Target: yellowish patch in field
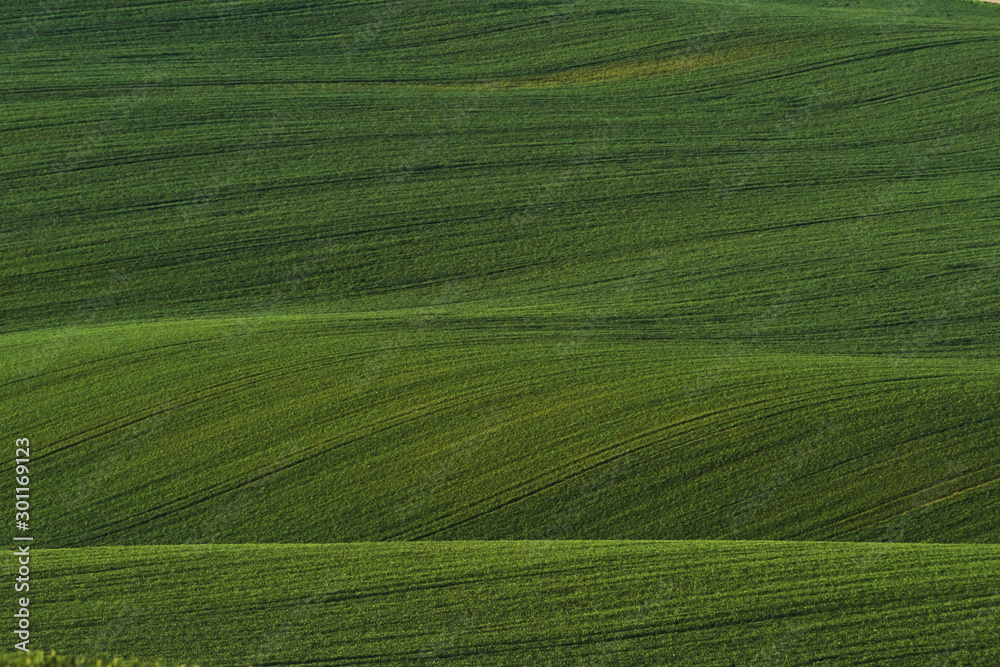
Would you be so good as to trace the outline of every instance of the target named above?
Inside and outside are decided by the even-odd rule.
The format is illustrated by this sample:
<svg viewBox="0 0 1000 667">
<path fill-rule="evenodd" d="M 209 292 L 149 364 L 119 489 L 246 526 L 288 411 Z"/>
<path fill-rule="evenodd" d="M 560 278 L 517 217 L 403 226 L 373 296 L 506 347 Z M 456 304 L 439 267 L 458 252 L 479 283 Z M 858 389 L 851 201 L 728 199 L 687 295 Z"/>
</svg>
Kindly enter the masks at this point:
<svg viewBox="0 0 1000 667">
<path fill-rule="evenodd" d="M 748 55 L 742 52 L 700 54 L 696 56 L 681 56 L 669 59 L 641 62 L 618 63 L 576 68 L 543 76 L 496 80 L 472 83 L 442 84 L 448 86 L 478 88 L 544 87 L 568 84 L 583 84 L 625 80 L 637 78 L 672 74 L 721 65 L 738 60 L 746 59 Z"/>
<path fill-rule="evenodd" d="M 635 78 L 671 74 L 721 65 L 739 58 L 734 54 L 705 54 L 698 56 L 680 57 L 668 60 L 634 63 L 626 63 L 578 69 L 549 76 L 539 81 L 528 83 L 538 85 L 552 85 L 564 83 L 584 83 L 631 79 Z"/>
<path fill-rule="evenodd" d="M 562 85 L 599 83 L 673 74 L 723 65 L 737 61 L 748 59 L 753 56 L 747 49 L 722 53 L 711 53 L 640 62 L 626 62 L 579 67 L 542 76 L 496 79 L 482 79 L 477 81 L 441 82 L 410 80 L 398 80 L 339 82 L 305 82 L 268 84 L 275 89 L 298 92 L 333 91 L 339 92 L 352 91 L 370 91 L 373 86 L 408 86 L 442 88 L 485 89 L 514 88 L 538 88 Z"/>
</svg>

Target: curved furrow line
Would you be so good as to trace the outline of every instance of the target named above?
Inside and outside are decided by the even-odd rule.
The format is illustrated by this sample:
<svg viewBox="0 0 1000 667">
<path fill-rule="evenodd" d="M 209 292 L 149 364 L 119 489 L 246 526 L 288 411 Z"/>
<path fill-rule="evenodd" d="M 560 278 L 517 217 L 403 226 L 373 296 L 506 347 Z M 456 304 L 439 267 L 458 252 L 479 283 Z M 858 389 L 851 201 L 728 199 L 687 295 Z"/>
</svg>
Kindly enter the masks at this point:
<svg viewBox="0 0 1000 667">
<path fill-rule="evenodd" d="M 992 463 L 981 466 L 961 475 L 950 478 L 919 490 L 892 497 L 877 505 L 834 521 L 832 525 L 843 524 L 855 520 L 868 514 L 876 513 L 880 510 L 885 510 L 910 498 L 917 498 L 928 495 L 934 489 L 942 485 L 951 485 L 962 479 L 992 468 L 998 465 Z M 910 506 L 898 513 L 889 515 L 879 520 L 877 525 L 881 525 L 899 518 L 924 507 L 974 489 L 994 483 L 996 478 L 985 482 L 961 489 L 922 504 L 917 504 L 911 501 Z M 856 532 L 857 528 L 832 532 L 827 539 L 837 540 Z M 809 535 L 817 531 L 810 531 L 795 537 L 799 539 L 809 539 Z"/>
<path fill-rule="evenodd" d="M 841 387 L 844 391 L 843 395 L 829 397 L 819 401 L 808 402 L 804 405 L 798 405 L 771 413 L 764 418 L 774 417 L 780 414 L 790 413 L 799 410 L 816 407 L 831 403 L 853 401 L 863 394 L 849 393 L 848 389 L 875 383 L 886 382 L 888 380 L 876 380 Z M 735 501 L 719 504 L 710 511 L 711 514 L 725 514 L 740 506 L 745 501 L 741 499 Z M 844 463 L 839 463 L 804 475 L 802 479 L 813 476 L 820 475 L 824 472 L 834 469 Z M 806 396 L 817 393 L 829 394 L 829 389 L 819 389 L 799 396 Z M 894 391 L 905 391 L 905 387 L 884 389 L 883 392 Z M 713 471 L 706 471 L 702 476 L 711 474 Z M 753 452 L 749 456 L 756 456 L 758 452 Z M 850 459 L 861 458 L 869 453 Z M 797 400 L 792 403 L 799 403 L 803 400 Z"/>
<path fill-rule="evenodd" d="M 786 68 L 777 73 L 748 76 L 739 80 L 739 85 L 747 88 L 766 81 L 777 81 L 823 70 L 878 60 L 880 58 L 937 48 L 994 41 L 991 36 L 985 36 L 928 43 L 922 43 L 906 47 L 881 48 L 860 55 L 842 56 L 817 61 L 795 68 Z M 732 82 L 726 81 L 719 83 L 704 84 L 685 92 L 692 93 L 707 93 L 722 90 L 730 90 L 733 86 Z"/>
<path fill-rule="evenodd" d="M 875 444 L 871 448 L 851 457 L 845 458 L 802 475 L 799 479 L 807 479 L 811 477 L 820 477 L 839 468 L 859 461 L 874 454 L 885 451 L 886 446 L 881 444 Z M 964 425 L 959 425 L 924 434 L 892 445 L 896 449 L 909 442 L 913 442 L 953 430 L 960 430 Z M 876 510 L 878 508 L 870 508 L 839 519 L 833 523 L 841 523 Z M 918 495 L 927 491 L 925 489 L 887 500 L 885 504 L 913 495 Z M 847 396 L 831 399 L 831 401 L 849 401 L 859 396 Z M 720 506 L 720 511 L 739 505 L 739 501 Z M 803 533 L 795 537 L 805 539 L 809 533 Z M 895 391 L 906 391 L 902 387 Z M 892 389 L 882 391 L 892 391 Z"/>
<path fill-rule="evenodd" d="M 107 428 L 119 421 L 121 417 L 95 425 L 83 431 L 56 440 L 45 447 L 37 458 L 53 456 L 68 449 L 135 424 L 158 414 L 197 403 L 263 383 L 269 380 L 292 375 L 319 367 L 333 365 L 339 361 L 352 358 L 368 358 L 372 355 L 370 351 L 350 353 L 342 356 L 333 355 L 295 364 L 291 364 L 264 371 L 259 371 L 237 378 L 194 389 L 164 401 L 171 406 L 167 411 L 160 410 L 136 419 Z M 65 442 L 70 443 L 60 447 L 58 445 Z M 141 409 L 132 414 L 145 412 Z M 191 400 L 182 400 L 192 396 Z"/>
<path fill-rule="evenodd" d="M 87 541 L 105 538 L 141 527 L 157 520 L 221 497 L 249 486 L 276 474 L 289 470 L 318 457 L 322 456 L 336 449 L 347 447 L 375 434 L 388 432 L 408 422 L 422 419 L 426 416 L 446 409 L 449 404 L 455 403 L 467 398 L 471 393 L 440 400 L 427 405 L 439 406 L 429 412 L 421 412 L 416 414 L 412 411 L 399 416 L 393 421 L 385 418 L 383 427 L 371 430 L 369 426 L 355 431 L 368 431 L 353 439 L 344 440 L 332 448 L 324 447 L 334 441 L 326 441 L 315 446 L 305 449 L 306 455 L 283 464 L 273 465 L 264 472 L 235 483 L 224 481 L 172 499 L 165 505 L 154 507 L 109 524 L 117 527 L 86 536 Z M 72 547 L 75 543 L 68 543 L 66 547 Z"/>
<path fill-rule="evenodd" d="M 348 438 L 340 443 L 337 448 L 345 447 L 377 434 L 387 432 L 404 424 L 409 421 L 415 421 L 442 410 L 450 404 L 466 400 L 488 389 L 492 386 L 485 384 L 480 389 L 427 404 L 394 420 L 387 418 L 380 421 L 381 427 L 373 430 L 369 427 L 358 428 L 341 436 Z M 271 467 L 265 472 L 240 483 L 233 487 L 219 492 L 215 496 L 235 490 L 260 480 L 268 476 L 288 469 L 331 451 L 327 446 L 333 441 L 326 441 L 302 450 L 306 452 L 313 450 L 309 455 L 276 467 Z M 215 385 L 212 387 L 224 387 L 221 391 L 208 395 L 199 397 L 175 407 L 183 407 L 199 400 L 203 400 L 264 381 L 265 378 L 251 383 L 244 383 L 236 387 L 225 387 L 241 380 L 235 380 Z M 186 508 L 210 498 L 205 498 L 165 513 L 164 515 Z M 204 491 L 200 490 L 181 497 L 171 502 L 179 502 Z M 539 376 L 530 381 L 534 384 L 543 384 L 546 376 Z M 564 369 L 560 369 L 549 375 L 555 377 L 571 372 Z M 367 357 L 371 354 L 367 352 L 358 352 L 347 356 Z M 424 409 L 429 406 L 442 406 L 428 412 Z M 298 371 L 286 371 L 278 376 L 288 375 Z M 302 366 L 314 367 L 316 362 L 310 362 Z M 269 373 L 274 376 L 275 370 Z M 351 438 L 352 433 L 357 437 Z"/>
<path fill-rule="evenodd" d="M 625 451 L 598 462 L 585 469 L 546 483 L 468 517 L 410 539 L 421 540 L 470 522 L 543 492 L 564 482 L 568 482 L 575 478 L 639 451 L 668 441 L 664 439 L 651 442 Z M 645 439 L 683 425 L 689 425 L 715 416 L 769 402 L 767 399 L 751 403 L 715 411 L 651 430 L 630 438 L 624 442 L 629 443 Z M 554 471 L 549 470 L 530 479 L 516 484 L 484 498 L 464 509 L 482 506 L 498 498 L 509 496 L 512 491 L 532 485 L 543 480 L 550 479 Z M 736 427 L 741 422 L 735 422 L 730 425 L 696 438 L 676 444 L 669 449 L 679 448 Z M 681 432 L 674 437 L 681 437 L 696 429 L 692 428 L 688 431 Z M 621 444 L 600 450 L 621 449 Z M 591 454 L 579 460 L 585 460 L 597 454 Z"/>
<path fill-rule="evenodd" d="M 924 96 L 937 92 L 968 86 L 975 83 L 987 82 L 1000 79 L 1000 74 L 986 74 L 978 76 L 969 76 L 950 82 L 915 88 L 899 94 L 874 97 L 858 100 L 857 104 L 861 105 L 868 104 L 878 104 L 894 102 L 911 97 Z"/>
<path fill-rule="evenodd" d="M 948 500 L 956 496 L 964 494 L 998 482 L 1000 482 L 1000 476 L 978 484 L 955 491 L 941 498 L 914 507 L 913 510 L 918 510 L 942 501 Z M 997 467 L 998 463 L 993 465 L 985 466 L 977 470 L 976 472 L 989 468 Z"/>
<path fill-rule="evenodd" d="M 776 401 L 784 401 L 778 405 L 806 404 L 777 411 L 766 416 L 771 417 L 807 407 L 851 399 L 854 395 L 826 398 L 818 402 L 809 401 L 807 397 L 820 393 L 828 395 L 828 389 L 819 389 L 797 395 L 793 400 L 782 397 L 761 400 L 739 406 L 719 410 L 651 430 L 579 458 L 563 467 L 568 467 L 614 450 L 618 450 L 630 443 L 645 439 L 688 424 L 691 428 L 673 434 L 672 439 L 681 438 L 697 431 L 697 423 L 705 419 L 726 413 Z M 521 494 L 513 498 L 460 520 L 409 539 L 421 540 L 470 522 L 548 490 L 562 483 L 570 481 L 636 452 L 667 442 L 665 438 L 619 453 L 572 473 Z M 509 496 L 511 492 L 549 478 L 559 470 L 549 470 L 530 479 L 493 494 L 463 509 L 468 510 L 502 497 Z M 739 420 L 729 425 L 675 445 L 663 450 L 670 451 L 703 440 L 738 426 L 746 420 Z M 897 381 L 893 380 L 875 380 L 842 387 L 845 391 L 866 385 Z M 393 534 L 393 538 L 402 537 L 409 531 Z M 910 381 L 918 378 L 904 378 Z M 931 377 L 947 377 L 943 376 L 926 376 Z"/>
<path fill-rule="evenodd" d="M 907 515 L 923 506 L 914 504 L 898 513 L 892 514 L 878 519 L 876 523 L 830 532 L 825 531 L 832 525 L 845 523 L 889 507 L 893 504 L 900 502 L 906 498 L 927 495 L 929 491 L 944 484 L 949 484 L 957 480 L 993 467 L 993 463 L 975 469 L 965 474 L 951 478 L 915 492 L 911 492 L 884 502 L 877 506 L 866 509 L 822 527 L 794 534 L 790 539 L 801 540 L 807 540 L 817 539 L 818 533 L 823 533 L 823 540 L 839 541 L 843 540 L 859 530 L 889 523 Z"/>
<path fill-rule="evenodd" d="M 160 162 L 187 161 L 199 158 L 233 155 L 240 155 L 240 146 L 227 146 L 216 150 L 205 150 L 186 152 L 174 152 L 164 151 L 152 153 L 137 153 L 107 158 L 97 158 L 80 162 L 69 169 L 53 170 L 50 165 L 12 170 L 4 174 L 14 180 L 45 177 L 55 174 L 62 175 L 101 169 Z M 288 141 L 274 144 L 271 148 L 307 148 L 315 145 L 309 141 L 295 142 Z M 104 208 L 95 208 L 94 211 L 113 212 L 118 209 Z"/>
<path fill-rule="evenodd" d="M 49 370 L 42 371 L 36 375 L 29 376 L 31 379 L 59 373 L 69 372 L 89 366 L 100 364 L 108 364 L 112 360 L 121 359 L 132 356 L 145 354 L 149 351 L 220 340 L 226 338 L 225 334 L 199 339 L 165 344 L 130 352 L 126 352 L 108 355 L 97 359 L 62 366 Z M 0 387 L 11 386 L 24 381 L 25 378 L 0 383 Z"/>
<path fill-rule="evenodd" d="M 776 80 L 838 66 L 854 64 L 872 60 L 932 49 L 980 43 L 991 43 L 995 40 L 990 36 L 944 40 L 933 42 L 924 42 L 907 46 L 880 48 L 872 52 L 856 55 L 846 56 L 817 61 L 807 66 L 794 69 L 786 70 L 779 74 L 746 79 L 743 83 L 751 83 L 768 80 Z"/>
<path fill-rule="evenodd" d="M 40 450 L 43 452 L 34 458 L 40 460 L 47 459 L 73 447 L 86 442 L 115 432 L 140 423 L 144 421 L 186 405 L 182 403 L 174 405 L 165 409 L 160 409 L 149 412 L 140 409 L 131 414 L 142 414 L 142 417 L 119 423 L 122 418 L 118 418 L 105 422 L 73 435 L 56 441 Z M 80 439 L 62 447 L 57 447 L 57 443 L 80 437 Z M 88 435 L 83 435 L 95 430 L 99 431 Z M 113 424 L 112 428 L 104 428 Z"/>
</svg>

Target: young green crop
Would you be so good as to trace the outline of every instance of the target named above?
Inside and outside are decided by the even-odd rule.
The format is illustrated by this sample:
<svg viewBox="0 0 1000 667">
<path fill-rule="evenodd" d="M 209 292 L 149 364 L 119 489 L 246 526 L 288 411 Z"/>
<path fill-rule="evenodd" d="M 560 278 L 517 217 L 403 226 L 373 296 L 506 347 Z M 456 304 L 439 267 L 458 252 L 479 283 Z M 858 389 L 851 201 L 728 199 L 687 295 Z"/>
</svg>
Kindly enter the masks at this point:
<svg viewBox="0 0 1000 667">
<path fill-rule="evenodd" d="M 45 646 L 84 646 L 94 641 L 121 655 L 209 665 L 301 664 L 305 662 L 402 665 L 423 662 L 464 665 L 583 664 L 747 664 L 875 661 L 881 664 L 989 664 L 996 659 L 1000 595 L 996 589 L 1000 552 L 995 545 L 938 545 L 728 541 L 537 541 L 103 547 L 39 551 L 48 574 L 37 596 Z"/>
<path fill-rule="evenodd" d="M 820 6 L 809 2 L 710 3 L 687 1 L 335 3 L 256 0 L 238 3 L 10 4 L 4 31 L 0 347 L 0 409 L 33 445 L 31 468 L 40 637 L 46 648 L 223 664 L 347 662 L 490 664 L 773 664 L 783 661 L 897 664 L 995 664 L 995 575 L 998 379 L 997 13 L 998 6 L 953 0 Z M 256 653 L 232 654 L 249 637 Z M 338 570 L 338 590 L 320 572 Z"/>
</svg>

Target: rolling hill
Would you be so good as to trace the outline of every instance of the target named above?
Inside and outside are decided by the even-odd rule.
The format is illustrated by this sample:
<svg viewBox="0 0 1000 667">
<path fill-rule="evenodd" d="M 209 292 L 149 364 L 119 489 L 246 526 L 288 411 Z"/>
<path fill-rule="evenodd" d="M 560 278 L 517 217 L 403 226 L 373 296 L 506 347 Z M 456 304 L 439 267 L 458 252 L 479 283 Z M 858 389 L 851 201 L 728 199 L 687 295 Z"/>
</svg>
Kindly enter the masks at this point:
<svg viewBox="0 0 1000 667">
<path fill-rule="evenodd" d="M 723 3 L 682 0 L 535 2 L 313 3 L 287 1 L 7 4 L 4 29 L 0 339 L 0 398 L 9 438 L 30 437 L 37 648 L 205 664 L 995 664 L 998 560 L 1000 321 L 997 281 L 1000 222 L 997 7 L 965 0 Z"/>
</svg>

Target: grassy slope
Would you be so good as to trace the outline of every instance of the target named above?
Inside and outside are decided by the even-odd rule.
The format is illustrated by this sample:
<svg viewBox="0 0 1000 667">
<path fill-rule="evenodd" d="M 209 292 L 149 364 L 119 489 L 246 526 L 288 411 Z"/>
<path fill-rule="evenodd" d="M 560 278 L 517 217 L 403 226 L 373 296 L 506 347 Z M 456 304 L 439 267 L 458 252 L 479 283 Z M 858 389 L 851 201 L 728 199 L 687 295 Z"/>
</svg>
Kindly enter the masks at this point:
<svg viewBox="0 0 1000 667">
<path fill-rule="evenodd" d="M 38 37 L 15 56 L 9 77 L 6 215 L 5 330 L 40 327 L 81 317 L 104 320 L 295 309 L 324 312 L 427 305 L 450 280 L 484 314 L 508 304 L 553 316 L 584 318 L 613 298 L 630 275 L 651 273 L 625 309 L 649 335 L 730 339 L 783 298 L 791 308 L 766 334 L 789 346 L 850 352 L 894 350 L 943 316 L 948 322 L 921 351 L 991 354 L 997 338 L 978 324 L 998 308 L 983 284 L 995 281 L 997 187 L 992 175 L 997 122 L 989 105 L 997 83 L 988 8 L 960 5 L 965 17 L 884 33 L 845 12 L 785 17 L 786 7 L 731 12 L 715 19 L 712 6 L 657 11 L 655 2 L 625 14 L 595 15 L 581 8 L 557 23 L 546 18 L 553 10 L 478 12 L 438 3 L 367 30 L 332 10 L 324 21 L 283 5 L 290 19 L 262 21 L 238 14 L 174 23 L 169 31 L 148 16 L 142 24 L 121 11 L 118 25 L 95 12 L 91 30 L 80 16 L 50 19 L 46 31 L 68 23 L 60 39 Z M 166 3 L 144 11 L 169 19 L 198 13 L 185 3 Z M 116 50 L 95 42 L 104 30 L 121 30 Z M 492 54 L 503 44 L 503 54 L 470 62 L 468 52 Z M 169 54 L 147 66 L 140 53 Z M 341 26 L 337 35 L 323 32 L 326 21 Z M 257 55 L 258 39 L 274 46 Z M 77 67 L 93 80 L 81 86 Z M 353 35 L 372 35 L 354 47 Z"/>
<path fill-rule="evenodd" d="M 610 331 L 578 340 L 490 328 L 462 332 L 463 318 L 425 319 L 406 344 L 374 334 L 343 333 L 334 318 L 277 318 L 247 337 L 246 324 L 235 321 L 148 324 L 138 328 L 143 340 L 111 339 L 103 326 L 77 333 L 50 370 L 20 384 L 10 405 L 34 429 L 36 491 L 52 498 L 59 512 L 42 513 L 35 526 L 47 544 L 63 546 L 160 543 L 380 540 L 402 538 L 516 539 L 545 536 L 584 539 L 871 539 L 889 530 L 905 530 L 907 540 L 997 541 L 993 517 L 978 511 L 996 499 L 995 423 L 998 374 L 994 364 L 953 358 L 885 360 L 828 355 L 742 353 L 713 346 L 671 346 L 659 341 L 609 340 Z M 52 419 L 51 405 L 64 405 L 65 418 Z"/>
<path fill-rule="evenodd" d="M 53 545 L 189 542 L 231 504 L 248 505 L 218 533 L 229 541 L 384 539 L 400 537 L 759 538 L 867 539 L 905 525 L 908 538 L 995 541 L 996 525 L 974 509 L 995 500 L 996 330 L 995 118 L 986 110 L 997 80 L 985 14 L 963 6 L 963 16 L 884 32 L 863 15 L 766 5 L 722 14 L 684 5 L 669 23 L 652 4 L 621 15 L 578 10 L 557 21 L 546 10 L 486 12 L 432 5 L 373 34 L 354 27 L 366 43 L 319 53 L 324 21 L 290 5 L 266 22 L 237 14 L 170 24 L 192 8 L 172 2 L 148 9 L 159 21 L 112 14 L 126 37 L 113 53 L 99 42 L 98 15 L 73 16 L 59 45 L 107 87 L 80 88 L 64 69 L 40 65 L 56 37 L 38 36 L 13 74 L 11 183 L 7 306 L 3 341 L 9 405 L 41 450 L 39 480 L 57 490 L 68 512 L 39 519 Z M 467 48 L 491 54 L 500 38 L 522 40 L 526 57 L 467 61 Z M 293 464 L 294 483 L 245 485 L 262 474 Z M 256 57 L 242 40 L 257 28 L 277 46 Z M 135 61 L 154 52 L 184 53 L 152 73 Z M 586 517 L 573 507 L 582 486 L 590 498 Z M 228 32 L 206 39 L 200 24 L 220 23 Z M 288 518 L 280 527 L 256 519 L 276 512 Z M 192 49 L 225 53 L 190 62 Z M 466 11 L 466 24 L 440 21 Z M 556 26 L 554 45 L 537 41 Z"/>
<path fill-rule="evenodd" d="M 752 542 L 648 542 L 502 541 L 304 545 L 234 545 L 94 548 L 41 551 L 35 556 L 46 564 L 38 585 L 36 619 L 53 645 L 125 650 L 131 655 L 205 664 L 299 664 L 320 658 L 325 664 L 647 665 L 652 664 L 749 665 L 821 663 L 900 665 L 990 665 L 998 659 L 1000 549 L 995 546 Z"/>
<path fill-rule="evenodd" d="M 965 3 L 924 2 L 907 13 L 874 3 L 823 9 L 795 3 L 742 6 L 651 2 L 617 3 L 382 6 L 245 3 L 229 7 L 174 2 L 104 11 L 77 9 L 37 21 L 9 19 L 4 119 L 0 401 L 35 444 L 34 490 L 54 500 L 34 523 L 45 546 L 413 539 L 761 539 L 995 542 L 996 463 L 997 231 L 996 8 Z"/>
</svg>

